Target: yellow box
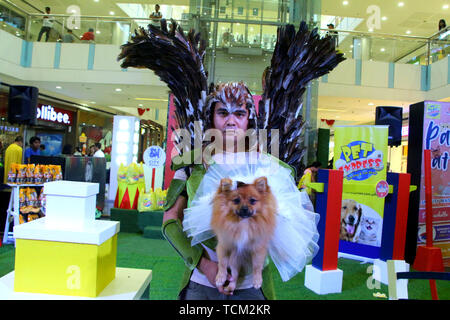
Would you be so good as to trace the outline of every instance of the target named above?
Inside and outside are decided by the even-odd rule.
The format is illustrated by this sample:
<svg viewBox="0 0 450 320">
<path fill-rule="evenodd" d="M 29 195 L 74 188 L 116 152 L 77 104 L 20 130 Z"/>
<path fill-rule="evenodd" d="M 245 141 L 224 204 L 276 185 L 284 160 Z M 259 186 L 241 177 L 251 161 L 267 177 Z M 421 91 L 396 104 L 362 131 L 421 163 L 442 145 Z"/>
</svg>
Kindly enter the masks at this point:
<svg viewBox="0 0 450 320">
<path fill-rule="evenodd" d="M 16 239 L 15 272 L 14 291 L 21 292 L 39 293 L 91 297 L 96 297 L 115 278 L 117 249 L 117 234 L 114 235 L 99 245 L 93 244 L 27 239 Z"/>
</svg>

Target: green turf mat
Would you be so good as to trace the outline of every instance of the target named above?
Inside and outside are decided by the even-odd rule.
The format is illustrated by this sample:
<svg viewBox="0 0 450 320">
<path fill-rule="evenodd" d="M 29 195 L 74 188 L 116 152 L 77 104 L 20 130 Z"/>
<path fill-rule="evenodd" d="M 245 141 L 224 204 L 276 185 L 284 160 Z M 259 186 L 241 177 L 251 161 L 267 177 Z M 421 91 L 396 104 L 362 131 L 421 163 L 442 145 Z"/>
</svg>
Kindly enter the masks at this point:
<svg viewBox="0 0 450 320">
<path fill-rule="evenodd" d="M 178 290 L 185 264 L 166 240 L 144 238 L 141 233 L 118 233 L 117 267 L 151 269 L 153 274 L 150 289 L 150 300 L 168 300 L 177 299 Z M 372 295 L 378 292 L 388 295 L 388 287 L 382 283 L 378 285 L 371 277 L 371 264 L 347 259 L 340 258 L 337 267 L 343 271 L 343 278 L 342 293 L 318 295 L 304 286 L 305 270 L 286 282 L 282 281 L 274 265 L 270 263 L 269 267 L 273 269 L 275 290 L 277 298 L 281 300 L 388 300 L 384 298 L 377 298 Z M 432 300 L 428 280 L 409 280 L 408 291 L 409 299 Z M 14 270 L 14 245 L 3 245 L 0 249 L 0 277 Z M 450 300 L 450 285 L 448 281 L 436 281 L 438 293 L 440 300 Z"/>
</svg>

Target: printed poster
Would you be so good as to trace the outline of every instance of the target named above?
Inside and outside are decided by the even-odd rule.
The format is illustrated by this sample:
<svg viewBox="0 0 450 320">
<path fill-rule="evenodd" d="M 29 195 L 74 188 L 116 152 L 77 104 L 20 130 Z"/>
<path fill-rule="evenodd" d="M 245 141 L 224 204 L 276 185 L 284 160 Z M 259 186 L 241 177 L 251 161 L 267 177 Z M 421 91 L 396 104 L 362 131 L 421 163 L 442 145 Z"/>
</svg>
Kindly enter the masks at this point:
<svg viewBox="0 0 450 320">
<path fill-rule="evenodd" d="M 423 149 L 431 149 L 431 157 L 432 204 L 433 224 L 433 246 L 441 248 L 445 267 L 450 267 L 450 175 L 448 167 L 449 165 L 450 141 L 450 102 L 424 101 L 423 141 Z M 424 165 L 424 156 L 422 150 L 422 167 L 419 213 L 418 245 L 424 245 L 426 242 L 426 235 L 425 188 Z"/>
<path fill-rule="evenodd" d="M 343 171 L 344 187 L 341 210 L 341 220 L 339 252 L 362 257 L 375 259 L 379 257 L 383 222 L 384 198 L 378 196 L 375 192 L 377 184 L 381 181 L 386 181 L 388 142 L 388 126 L 336 126 L 334 133 L 334 169 Z M 353 187 L 350 191 L 346 186 Z"/>
</svg>

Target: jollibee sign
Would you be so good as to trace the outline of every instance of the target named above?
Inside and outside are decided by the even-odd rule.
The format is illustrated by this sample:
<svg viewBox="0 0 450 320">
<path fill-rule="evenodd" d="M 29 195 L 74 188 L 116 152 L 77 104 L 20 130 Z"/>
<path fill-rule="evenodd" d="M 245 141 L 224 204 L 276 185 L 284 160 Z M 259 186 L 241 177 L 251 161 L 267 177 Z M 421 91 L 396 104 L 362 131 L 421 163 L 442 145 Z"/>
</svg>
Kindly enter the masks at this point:
<svg viewBox="0 0 450 320">
<path fill-rule="evenodd" d="M 39 104 L 37 108 L 37 114 L 36 118 L 40 120 L 48 121 L 61 124 L 70 125 L 72 122 L 73 117 L 73 113 L 70 111 L 57 108 L 54 107 L 50 105 Z"/>
</svg>

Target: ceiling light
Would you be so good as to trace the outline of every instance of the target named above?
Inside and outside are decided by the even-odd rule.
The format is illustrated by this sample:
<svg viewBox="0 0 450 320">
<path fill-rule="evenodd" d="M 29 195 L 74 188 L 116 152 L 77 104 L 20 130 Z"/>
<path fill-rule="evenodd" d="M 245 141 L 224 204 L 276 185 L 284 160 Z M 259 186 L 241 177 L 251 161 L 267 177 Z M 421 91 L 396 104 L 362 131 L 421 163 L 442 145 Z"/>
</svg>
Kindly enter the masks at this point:
<svg viewBox="0 0 450 320">
<path fill-rule="evenodd" d="M 381 48 L 380 51 L 383 52 L 385 51 L 385 48 Z"/>
<path fill-rule="evenodd" d="M 114 15 L 115 14 L 114 11 L 110 11 L 109 13 L 110 15 Z"/>
<path fill-rule="evenodd" d="M 408 30 L 407 29 L 406 34 L 410 34 L 411 32 L 412 31 Z"/>
<path fill-rule="evenodd" d="M 399 2 L 398 5 L 399 7 L 403 7 L 404 6 L 404 2 Z"/>
<path fill-rule="evenodd" d="M 445 10 L 449 8 L 449 6 L 450 5 L 447 4 L 443 5 L 442 9 L 443 8 Z"/>
<path fill-rule="evenodd" d="M 94 2 L 99 2 L 99 0 L 94 0 Z"/>
<path fill-rule="evenodd" d="M 100 34 L 101 33 L 98 29 L 96 32 L 96 34 Z"/>
<path fill-rule="evenodd" d="M 371 102 L 367 104 L 370 106 L 373 106 L 375 104 Z"/>
<path fill-rule="evenodd" d="M 116 88 L 115 91 L 118 92 L 122 91 L 122 89 L 118 88 Z"/>
<path fill-rule="evenodd" d="M 62 87 L 60 86 L 56 86 L 56 89 L 62 89 Z"/>
<path fill-rule="evenodd" d="M 344 5 L 348 5 L 349 2 L 347 1 L 343 1 L 342 5 L 343 4 Z"/>
<path fill-rule="evenodd" d="M 381 20 L 386 21 L 387 19 L 386 15 L 385 17 L 384 15 L 381 19 Z"/>
</svg>

